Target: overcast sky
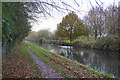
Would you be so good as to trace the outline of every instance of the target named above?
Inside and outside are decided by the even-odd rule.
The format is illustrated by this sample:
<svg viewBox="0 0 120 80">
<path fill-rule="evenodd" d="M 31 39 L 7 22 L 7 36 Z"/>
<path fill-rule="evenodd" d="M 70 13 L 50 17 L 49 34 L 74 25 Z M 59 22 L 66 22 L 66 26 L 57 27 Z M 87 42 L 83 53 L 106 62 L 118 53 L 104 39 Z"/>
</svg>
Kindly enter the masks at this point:
<svg viewBox="0 0 120 80">
<path fill-rule="evenodd" d="M 56 30 L 57 26 L 57 24 L 59 24 L 62 20 L 63 17 L 69 13 L 65 12 L 67 13 L 60 13 L 56 11 L 53 11 L 52 14 L 53 17 L 47 16 L 47 18 L 38 18 L 36 23 L 36 21 L 32 22 L 31 23 L 32 27 L 32 31 L 38 31 L 42 29 L 50 29 L 48 30 L 52 31 Z M 78 17 L 82 19 L 84 15 L 85 16 L 86 15 L 89 10 L 90 10 L 91 6 L 89 2 L 89 0 L 77 0 L 75 1 L 79 1 L 80 5 L 81 6 L 78 6 L 74 4 L 71 2 L 69 1 L 71 0 L 67 0 L 69 4 L 75 7 L 76 9 L 80 10 L 80 13 L 77 13 L 78 16 L 80 16 Z M 118 5 L 118 1 L 120 1 L 120 0 L 104 0 L 100 0 L 102 2 L 104 3 L 104 7 L 106 7 L 111 4 L 113 4 L 114 1 L 115 1 L 115 4 Z M 95 0 L 90 0 L 93 6 L 96 6 L 97 4 L 96 5 Z M 99 0 L 96 0 L 98 1 L 99 3 Z"/>
</svg>

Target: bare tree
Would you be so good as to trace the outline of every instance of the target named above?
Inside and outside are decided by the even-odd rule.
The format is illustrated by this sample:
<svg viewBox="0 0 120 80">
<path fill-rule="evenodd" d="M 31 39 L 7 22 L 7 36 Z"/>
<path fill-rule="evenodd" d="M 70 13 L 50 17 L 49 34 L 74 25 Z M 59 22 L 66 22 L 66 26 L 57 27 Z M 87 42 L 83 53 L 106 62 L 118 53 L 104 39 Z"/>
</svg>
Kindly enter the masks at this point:
<svg viewBox="0 0 120 80">
<path fill-rule="evenodd" d="M 98 20 L 96 13 L 95 8 L 92 8 L 88 13 L 89 19 L 88 17 L 88 22 L 90 23 L 88 23 L 92 30 L 91 29 L 91 33 L 94 33 L 95 37 L 95 41 L 97 38 L 98 33 L 97 35 L 98 31 L 97 28 L 98 30 L 97 26 Z"/>
<path fill-rule="evenodd" d="M 118 27 L 118 8 L 115 6 L 109 6 L 106 10 L 105 8 L 105 12 L 107 17 L 106 18 L 105 25 L 106 31 L 108 35 L 117 35 L 118 33 L 117 29 L 118 29 L 117 25 Z"/>
<path fill-rule="evenodd" d="M 77 10 L 74 6 L 67 2 L 63 0 L 39 0 L 41 1 L 37 0 L 36 1 L 34 0 L 30 1 L 32 2 L 25 2 L 27 1 L 19 2 L 21 5 L 25 5 L 24 6 L 23 10 L 24 8 L 25 10 L 28 14 L 28 17 L 32 20 L 36 20 L 38 18 L 38 14 L 41 14 L 40 18 L 41 17 L 52 16 L 52 12 L 55 10 L 61 12 L 66 12 L 64 11 L 72 12 L 70 11 L 79 12 L 82 10 Z M 70 1 L 75 4 L 73 5 L 78 5 L 76 6 L 80 7 L 80 4 L 75 0 Z"/>
</svg>

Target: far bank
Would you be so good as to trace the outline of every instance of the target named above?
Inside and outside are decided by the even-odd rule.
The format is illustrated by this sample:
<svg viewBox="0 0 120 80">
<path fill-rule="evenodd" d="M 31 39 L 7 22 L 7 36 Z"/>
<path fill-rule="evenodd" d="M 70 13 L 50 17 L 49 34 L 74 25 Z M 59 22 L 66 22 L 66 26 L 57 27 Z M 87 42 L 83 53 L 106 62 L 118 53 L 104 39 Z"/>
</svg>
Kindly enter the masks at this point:
<svg viewBox="0 0 120 80">
<path fill-rule="evenodd" d="M 95 41 L 82 41 L 78 40 L 70 42 L 67 41 L 69 40 L 55 40 L 48 42 L 50 43 L 64 46 L 71 46 L 76 47 L 89 48 L 96 49 L 109 50 L 120 51 L 120 38 L 116 36 L 114 36 L 110 35 L 112 36 L 100 37 Z"/>
</svg>

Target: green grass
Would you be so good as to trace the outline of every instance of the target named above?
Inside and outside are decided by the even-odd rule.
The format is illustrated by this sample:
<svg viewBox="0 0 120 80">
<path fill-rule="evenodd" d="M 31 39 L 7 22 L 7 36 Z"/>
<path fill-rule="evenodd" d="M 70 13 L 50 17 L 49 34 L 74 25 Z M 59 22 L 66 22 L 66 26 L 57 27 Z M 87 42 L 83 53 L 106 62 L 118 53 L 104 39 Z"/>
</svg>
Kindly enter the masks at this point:
<svg viewBox="0 0 120 80">
<path fill-rule="evenodd" d="M 37 69 L 34 70 L 30 70 L 34 73 L 35 73 L 35 74 L 32 75 L 35 75 L 36 77 L 36 73 L 42 73 L 40 71 L 40 69 L 38 69 L 36 62 L 33 60 L 28 51 L 23 41 L 22 45 L 23 43 L 22 47 L 22 51 L 24 54 L 23 55 L 27 56 L 27 57 L 29 61 L 29 62 L 33 62 L 31 64 L 34 66 L 32 67 Z M 37 75 L 38 78 L 42 78 L 42 76 L 40 74 L 39 76 Z M 29 63 L 28 66 L 30 65 Z M 22 55 L 22 54 L 21 53 L 21 55 Z"/>
<path fill-rule="evenodd" d="M 26 53 L 24 54 L 29 55 L 29 53 L 24 44 L 24 42 L 22 48 L 23 53 Z"/>
<path fill-rule="evenodd" d="M 39 57 L 44 61 L 53 67 L 55 70 L 61 74 L 61 76 L 63 76 L 67 78 L 73 78 L 77 77 L 86 78 L 113 78 L 113 77 L 107 74 L 107 75 L 103 73 L 102 73 L 96 69 L 96 70 L 91 68 L 76 61 L 73 61 L 56 53 L 52 52 L 51 52 L 40 47 L 33 44 L 32 44 L 25 42 L 32 51 Z"/>
<path fill-rule="evenodd" d="M 71 40 L 63 40 L 63 42 L 70 43 L 70 41 Z M 72 41 L 71 42 L 72 43 L 76 42 L 74 41 L 76 40 Z"/>
<path fill-rule="evenodd" d="M 71 43 L 73 43 L 77 41 L 88 41 L 88 37 L 86 36 L 80 36 L 75 40 L 71 41 Z M 89 36 L 89 41 L 95 41 L 95 37 L 93 36 Z M 70 43 L 70 40 L 63 40 L 63 42 Z"/>
<path fill-rule="evenodd" d="M 50 56 L 52 57 L 50 53 L 49 55 L 49 51 L 46 50 L 35 45 L 28 43 L 26 43 L 31 50 L 35 53 L 36 53 L 36 55 L 42 59 L 44 61 L 50 65 L 63 76 L 68 77 L 70 77 L 70 75 L 64 73 L 64 69 L 63 71 L 60 67 L 57 66 L 59 65 L 54 65 L 53 62 L 52 63 L 50 59 L 45 57 L 44 55 L 38 53 L 46 53 Z"/>
<path fill-rule="evenodd" d="M 72 41 L 71 42 L 72 43 L 73 43 L 77 41 L 86 41 L 84 40 L 74 40 Z M 70 43 L 70 42 L 70 40 L 63 40 L 63 42 Z"/>
</svg>

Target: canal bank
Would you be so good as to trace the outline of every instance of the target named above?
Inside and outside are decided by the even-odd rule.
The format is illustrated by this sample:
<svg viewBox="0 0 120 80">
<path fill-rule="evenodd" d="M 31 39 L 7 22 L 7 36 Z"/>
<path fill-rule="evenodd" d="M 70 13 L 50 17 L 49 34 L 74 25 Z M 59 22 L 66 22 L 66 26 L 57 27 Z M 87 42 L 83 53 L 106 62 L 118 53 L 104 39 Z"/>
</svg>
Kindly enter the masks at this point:
<svg viewBox="0 0 120 80">
<path fill-rule="evenodd" d="M 76 65 L 78 63 L 79 65 L 80 63 L 77 62 L 77 61 L 73 61 L 65 57 L 61 56 L 55 53 L 51 52 L 37 46 L 37 48 L 35 49 L 35 45 L 32 45 L 32 44 L 28 44 L 30 46 L 31 45 L 31 48 L 34 52 L 36 52 L 38 56 L 42 53 L 44 56 L 40 57 L 44 59 L 47 59 L 45 57 L 47 57 L 49 60 L 46 60 L 46 61 L 50 61 L 50 62 L 48 62 L 50 65 L 52 65 L 54 68 L 57 68 L 58 71 L 61 71 L 64 75 L 70 76 L 65 73 L 64 73 L 64 71 L 66 72 L 66 70 L 60 70 L 60 69 L 64 69 L 64 68 L 68 70 L 68 73 L 71 73 L 69 72 L 69 69 L 70 71 L 73 71 L 72 73 L 74 73 L 74 71 L 76 71 L 76 68 L 75 67 L 77 67 L 78 65 Z M 92 71 L 90 69 L 92 68 L 90 68 L 88 69 L 88 67 L 87 68 L 85 66 L 81 66 L 86 68 L 85 70 L 82 70 L 84 74 L 84 75 L 86 74 L 89 74 L 89 70 L 90 70 L 90 72 Z M 96 68 L 96 70 L 92 69 L 94 71 L 96 72 L 97 71 L 99 73 L 98 71 L 100 70 Z M 72 78 L 74 75 L 78 73 L 75 72 L 75 74 L 72 75 Z M 100 74 L 104 74 L 100 72 Z M 69 62 L 70 62 L 70 65 L 69 65 Z M 88 73 L 87 73 L 87 70 L 88 70 Z M 93 77 L 94 78 L 95 76 L 94 77 L 92 76 L 91 77 Z M 52 64 L 51 62 L 53 62 Z M 87 75 L 86 77 L 88 77 Z M 96 78 L 97 78 L 97 75 Z M 46 53 L 48 53 L 46 54 Z M 68 60 L 66 61 L 66 60 Z M 61 61 L 63 61 L 61 62 Z M 72 64 L 71 63 L 72 62 Z M 74 64 L 74 63 L 76 63 Z M 56 65 L 56 64 L 58 64 Z M 63 65 L 61 66 L 61 65 Z M 59 67 L 61 67 L 59 68 Z M 81 76 L 79 75 L 79 76 Z M 49 47 L 49 46 L 48 47 Z M 39 49 L 38 48 L 39 48 Z M 37 50 L 37 51 L 36 51 Z M 77 62 L 77 63 L 76 62 Z M 59 65 L 58 65 L 59 64 Z M 82 64 L 81 64 L 82 65 Z M 80 66 L 80 65 L 79 66 Z M 66 67 L 66 68 L 65 68 Z M 79 68 L 79 67 L 78 67 Z M 72 69 L 73 69 L 73 70 Z M 75 69 L 75 70 L 74 69 Z M 87 70 L 86 70 L 87 69 Z M 79 71 L 78 71 L 79 72 Z M 84 72 L 85 72 L 85 73 Z M 85 76 L 84 76 L 85 77 Z M 90 77 L 90 76 L 89 76 Z"/>
<path fill-rule="evenodd" d="M 64 40 L 63 41 L 61 40 L 62 41 L 56 40 L 55 42 L 55 40 L 50 42 L 50 43 L 59 45 L 64 46 L 70 46 L 82 48 L 89 48 L 94 49 L 107 50 L 120 51 L 120 38 L 116 36 L 111 35 L 109 36 L 103 37 L 99 37 L 97 40 L 93 41 L 87 41 L 81 40 L 83 41 L 80 40 L 76 41 L 72 41 L 71 44 L 69 40 L 69 42 Z"/>
<path fill-rule="evenodd" d="M 48 44 L 42 43 L 44 44 L 35 42 L 29 42 L 31 43 L 41 47 L 52 52 L 54 52 L 66 57 L 72 60 L 74 60 L 79 62 L 90 67 L 94 69 L 96 69 L 96 68 L 100 70 L 101 72 L 110 74 L 111 75 L 116 77 L 120 77 L 119 74 L 120 76 L 118 69 L 119 71 L 119 64 L 120 66 L 119 61 L 120 63 L 119 56 L 120 56 L 118 52 L 119 51 L 117 51 L 101 50 L 88 48 L 86 49 L 87 48 L 82 48 L 70 46 L 64 46 L 53 44 Z"/>
</svg>

